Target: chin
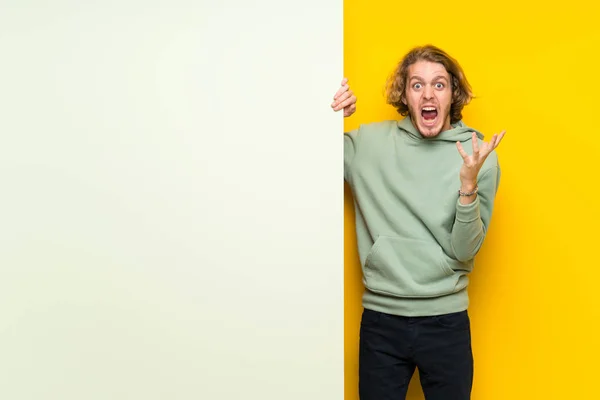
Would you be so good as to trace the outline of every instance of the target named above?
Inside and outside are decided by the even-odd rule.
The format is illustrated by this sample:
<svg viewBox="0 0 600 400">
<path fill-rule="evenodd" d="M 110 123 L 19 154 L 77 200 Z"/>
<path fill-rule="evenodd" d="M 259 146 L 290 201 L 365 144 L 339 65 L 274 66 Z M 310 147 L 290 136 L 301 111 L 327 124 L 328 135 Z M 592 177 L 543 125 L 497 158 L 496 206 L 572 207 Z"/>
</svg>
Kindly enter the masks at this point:
<svg viewBox="0 0 600 400">
<path fill-rule="evenodd" d="M 441 128 L 443 128 L 440 126 L 430 127 L 418 126 L 418 129 L 422 136 L 427 137 L 434 137 L 440 134 L 442 130 Z"/>
<path fill-rule="evenodd" d="M 440 134 L 444 126 L 444 120 L 438 116 L 432 121 L 427 121 L 420 115 L 413 115 L 413 121 L 417 121 L 415 126 L 422 136 L 427 137 L 434 137 Z"/>
<path fill-rule="evenodd" d="M 413 119 L 413 123 L 421 135 L 428 138 L 435 137 L 445 130 L 444 128 L 447 124 L 448 127 L 445 129 L 450 129 L 450 120 L 447 115 L 446 118 L 442 117 L 441 115 L 437 115 L 433 120 L 427 120 L 420 114 L 411 113 Z"/>
</svg>

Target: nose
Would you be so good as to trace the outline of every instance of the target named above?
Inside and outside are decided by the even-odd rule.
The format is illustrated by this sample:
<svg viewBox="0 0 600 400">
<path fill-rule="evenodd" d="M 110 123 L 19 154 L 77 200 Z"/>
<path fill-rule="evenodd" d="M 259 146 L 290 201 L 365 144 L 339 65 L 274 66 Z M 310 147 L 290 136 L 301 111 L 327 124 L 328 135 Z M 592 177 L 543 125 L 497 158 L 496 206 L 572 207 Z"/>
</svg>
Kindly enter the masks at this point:
<svg viewBox="0 0 600 400">
<path fill-rule="evenodd" d="M 424 89 L 423 94 L 425 99 L 429 99 L 433 98 L 433 89 L 430 85 L 426 85 Z"/>
</svg>

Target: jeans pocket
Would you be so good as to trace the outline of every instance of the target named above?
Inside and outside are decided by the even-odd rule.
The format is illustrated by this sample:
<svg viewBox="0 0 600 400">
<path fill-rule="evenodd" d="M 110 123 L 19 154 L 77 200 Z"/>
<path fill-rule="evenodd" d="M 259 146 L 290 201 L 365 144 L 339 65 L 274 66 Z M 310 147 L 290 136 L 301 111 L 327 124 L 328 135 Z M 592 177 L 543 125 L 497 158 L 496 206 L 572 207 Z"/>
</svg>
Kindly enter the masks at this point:
<svg viewBox="0 0 600 400">
<path fill-rule="evenodd" d="M 470 319 L 467 311 L 453 313 L 434 316 L 432 318 L 436 325 L 444 328 L 456 330 L 468 330 L 470 327 Z"/>
<path fill-rule="evenodd" d="M 361 322 L 361 326 L 366 327 L 368 327 L 376 325 L 379 321 L 381 317 L 381 313 L 379 312 L 367 309 L 364 309 L 362 315 Z"/>
</svg>

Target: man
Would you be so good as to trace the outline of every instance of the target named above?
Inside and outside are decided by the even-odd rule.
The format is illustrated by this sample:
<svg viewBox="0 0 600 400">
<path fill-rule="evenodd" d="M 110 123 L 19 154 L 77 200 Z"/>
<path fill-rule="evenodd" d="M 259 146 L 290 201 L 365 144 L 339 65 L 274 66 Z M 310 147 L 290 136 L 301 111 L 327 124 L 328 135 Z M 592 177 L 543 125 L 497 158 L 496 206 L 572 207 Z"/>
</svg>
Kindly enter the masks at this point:
<svg viewBox="0 0 600 400">
<path fill-rule="evenodd" d="M 404 118 L 399 121 L 388 121 L 366 124 L 344 135 L 344 175 L 353 192 L 356 209 L 356 233 L 365 289 L 362 300 L 364 308 L 360 327 L 359 392 L 361 400 L 404 399 L 414 370 L 418 367 L 422 387 L 427 400 L 461 400 L 470 398 L 473 376 L 473 368 L 467 288 L 474 258 L 482 244 L 489 226 L 501 171 L 495 150 L 504 136 L 504 131 L 484 143 L 482 134 L 462 123 L 462 109 L 472 98 L 470 86 L 459 64 L 441 49 L 429 45 L 412 49 L 402 60 L 388 82 L 386 99 Z M 356 98 L 344 79 L 331 107 L 336 111 L 343 110 L 346 118 L 356 111 Z"/>
</svg>

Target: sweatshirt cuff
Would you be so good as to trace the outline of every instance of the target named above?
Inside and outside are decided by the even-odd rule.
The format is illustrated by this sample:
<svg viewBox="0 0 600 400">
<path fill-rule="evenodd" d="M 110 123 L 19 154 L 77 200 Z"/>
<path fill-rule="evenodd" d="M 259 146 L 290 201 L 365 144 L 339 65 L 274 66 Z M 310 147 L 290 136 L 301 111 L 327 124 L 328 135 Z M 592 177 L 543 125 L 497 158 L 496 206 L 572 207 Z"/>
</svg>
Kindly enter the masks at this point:
<svg viewBox="0 0 600 400">
<path fill-rule="evenodd" d="M 480 209 L 479 205 L 480 203 L 478 195 L 475 200 L 471 204 L 464 205 L 460 203 L 460 199 L 461 198 L 457 199 L 456 210 L 456 220 L 460 222 L 467 223 L 475 221 L 480 219 Z"/>
</svg>

